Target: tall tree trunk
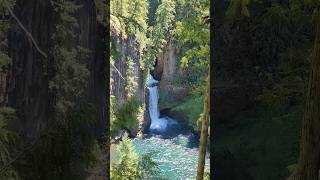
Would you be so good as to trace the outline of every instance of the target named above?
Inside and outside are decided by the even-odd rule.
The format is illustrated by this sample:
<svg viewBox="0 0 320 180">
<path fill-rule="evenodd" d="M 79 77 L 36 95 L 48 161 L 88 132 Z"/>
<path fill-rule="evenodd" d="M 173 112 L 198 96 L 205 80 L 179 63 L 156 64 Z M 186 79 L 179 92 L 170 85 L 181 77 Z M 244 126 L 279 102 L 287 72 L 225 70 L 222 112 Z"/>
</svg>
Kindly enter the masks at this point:
<svg viewBox="0 0 320 180">
<path fill-rule="evenodd" d="M 79 42 L 82 47 L 90 50 L 90 54 L 87 61 L 90 72 L 90 75 L 88 91 L 89 96 L 91 97 L 95 107 L 96 111 L 96 121 L 93 129 L 94 133 L 98 139 L 105 135 L 107 127 L 107 102 L 106 104 L 107 96 L 107 75 L 106 71 L 107 61 L 106 53 L 105 52 L 108 46 L 106 45 L 108 44 L 106 39 L 108 34 L 107 28 L 102 23 L 98 22 L 97 15 L 97 8 L 95 5 L 94 1 L 80 0 L 78 3 L 82 5 L 76 16 L 79 22 Z"/>
<path fill-rule="evenodd" d="M 19 134 L 23 137 L 29 139 L 33 139 L 39 136 L 39 131 L 45 129 L 48 124 L 50 116 L 50 109 L 51 103 L 48 85 L 48 77 L 49 75 L 48 68 L 50 60 L 43 57 L 36 49 L 34 45 L 24 30 L 18 24 L 14 19 L 12 22 L 8 37 L 9 49 L 9 55 L 12 59 L 12 63 L 10 73 L 9 85 L 8 89 L 9 93 L 8 98 L 8 105 L 16 109 L 18 118 L 16 123 Z M 52 10 L 49 0 L 29 0 L 27 1 L 16 1 L 14 12 L 23 25 L 30 33 L 40 48 L 45 51 L 49 49 L 50 45 L 49 42 L 51 34 Z"/>
<path fill-rule="evenodd" d="M 292 174 L 289 178 L 289 180 L 319 180 L 320 154 L 320 14 L 317 10 L 316 19 L 317 17 L 316 31 L 311 68 L 305 109 L 303 124 L 302 134 L 300 148 L 300 155 L 298 163 L 298 168 L 296 173 Z"/>
<path fill-rule="evenodd" d="M 197 180 L 203 180 L 204 172 L 205 161 L 206 149 L 208 136 L 208 132 L 210 113 L 210 67 L 209 70 L 209 74 L 207 80 L 207 88 L 205 98 L 204 106 L 204 110 L 202 120 L 201 134 L 200 141 L 199 156 L 197 172 Z"/>
<path fill-rule="evenodd" d="M 8 105 L 14 107 L 17 111 L 18 120 L 16 124 L 20 135 L 29 139 L 34 139 L 39 136 L 39 132 L 47 128 L 52 117 L 54 99 L 49 90 L 49 80 L 53 77 L 52 66 L 54 59 L 53 57 L 44 58 L 36 49 L 27 34 L 21 28 L 16 21 L 13 21 L 10 29 L 8 38 L 9 46 L 9 55 L 12 59 L 12 67 L 9 74 L 11 74 L 9 81 L 8 92 Z M 87 59 L 90 75 L 88 93 L 92 99 L 97 110 L 96 117 L 95 127 L 92 128 L 97 138 L 101 138 L 104 135 L 107 128 L 107 117 L 106 113 L 107 109 L 106 96 L 107 89 L 106 74 L 106 70 L 107 61 L 105 55 L 107 31 L 106 28 L 97 22 L 96 6 L 93 1 L 78 0 L 77 3 L 83 5 L 75 15 L 79 23 L 78 39 L 74 42 L 70 42 L 75 46 L 79 45 L 90 50 L 90 54 Z M 47 51 L 51 48 L 52 44 L 51 37 L 54 32 L 54 27 L 53 8 L 49 0 L 30 0 L 26 1 L 17 1 L 14 12 L 17 17 L 32 36 L 42 50 Z"/>
</svg>

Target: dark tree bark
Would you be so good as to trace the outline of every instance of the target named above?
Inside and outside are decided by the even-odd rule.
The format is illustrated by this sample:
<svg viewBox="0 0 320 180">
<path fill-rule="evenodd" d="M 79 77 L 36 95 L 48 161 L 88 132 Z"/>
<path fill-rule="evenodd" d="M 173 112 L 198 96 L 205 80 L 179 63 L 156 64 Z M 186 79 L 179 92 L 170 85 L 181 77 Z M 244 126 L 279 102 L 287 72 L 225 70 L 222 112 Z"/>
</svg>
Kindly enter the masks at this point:
<svg viewBox="0 0 320 180">
<path fill-rule="evenodd" d="M 316 17 L 317 21 L 316 28 L 316 34 L 314 44 L 313 54 L 308 89 L 304 116 L 300 148 L 300 155 L 298 163 L 298 168 L 296 173 L 292 174 L 289 178 L 289 180 L 319 180 L 320 156 L 320 14 L 318 10 Z"/>
<path fill-rule="evenodd" d="M 12 59 L 11 74 L 9 81 L 8 93 L 8 105 L 14 107 L 17 111 L 18 120 L 17 121 L 17 129 L 20 135 L 28 139 L 34 139 L 39 135 L 39 131 L 45 129 L 50 118 L 51 106 L 50 96 L 48 87 L 49 77 L 48 66 L 51 58 L 46 59 L 38 52 L 25 32 L 21 28 L 16 21 L 12 20 L 12 24 L 8 34 L 9 50 L 9 54 Z M 50 5 L 49 0 L 29 0 L 27 1 L 17 1 L 15 6 L 14 13 L 24 26 L 31 34 L 41 49 L 46 50 L 50 49 L 50 43 L 49 43 L 52 27 L 50 23 L 52 19 L 52 8 Z"/>
<path fill-rule="evenodd" d="M 53 8 L 50 4 L 50 0 L 29 0 L 27 1 L 17 1 L 14 12 L 17 17 L 32 36 L 40 48 L 49 54 L 48 58 L 44 58 L 36 49 L 27 35 L 14 20 L 8 35 L 9 47 L 9 54 L 13 61 L 11 71 L 11 75 L 9 80 L 9 106 L 16 108 L 18 117 L 17 126 L 20 135 L 29 139 L 33 139 L 39 136 L 39 132 L 46 129 L 53 115 L 54 95 L 49 92 L 49 80 L 53 77 L 52 66 L 54 62 L 54 57 L 50 56 L 49 50 L 53 47 L 51 39 L 54 30 L 55 20 L 53 16 Z M 88 1 L 82 0 L 78 0 L 77 3 L 82 5 L 75 15 L 79 23 L 79 29 L 76 35 L 78 36 L 77 41 L 69 42 L 73 47 L 80 46 L 91 51 L 86 60 L 90 73 L 88 93 L 92 100 L 96 109 L 96 119 L 95 126 L 92 130 L 98 139 L 104 135 L 107 128 L 106 85 L 106 68 L 107 60 L 105 55 L 107 31 L 106 27 L 100 24 L 97 20 L 96 8 L 93 0 Z"/>
<path fill-rule="evenodd" d="M 97 8 L 95 5 L 94 1 L 80 0 L 79 4 L 84 5 L 77 14 L 77 18 L 79 21 L 79 28 L 80 32 L 79 37 L 79 43 L 82 47 L 90 50 L 88 61 L 88 66 L 90 71 L 90 75 L 88 91 L 89 95 L 94 103 L 96 110 L 96 119 L 95 126 L 93 130 L 97 138 L 101 138 L 105 135 L 107 127 L 107 102 L 106 104 L 107 96 L 107 82 L 106 73 L 107 59 L 105 49 L 106 51 L 108 43 L 106 39 L 108 34 L 107 27 L 101 23 L 97 19 Z"/>
</svg>

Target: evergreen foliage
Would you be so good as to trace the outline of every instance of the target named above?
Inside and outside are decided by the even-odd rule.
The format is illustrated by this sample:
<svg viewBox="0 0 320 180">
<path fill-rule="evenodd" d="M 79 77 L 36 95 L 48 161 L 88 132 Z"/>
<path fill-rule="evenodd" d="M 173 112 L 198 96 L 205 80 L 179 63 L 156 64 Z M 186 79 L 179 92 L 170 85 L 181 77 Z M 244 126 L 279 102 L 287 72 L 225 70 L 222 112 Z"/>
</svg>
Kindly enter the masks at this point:
<svg viewBox="0 0 320 180">
<path fill-rule="evenodd" d="M 160 172 L 158 167 L 158 163 L 153 160 L 152 158 L 155 154 L 157 152 L 151 152 L 144 154 L 143 155 L 139 157 L 135 150 L 132 140 L 128 139 L 128 134 L 125 133 L 124 138 L 123 136 L 122 140 L 117 147 L 118 155 L 118 160 L 119 159 L 117 164 L 113 164 L 112 163 L 110 172 L 111 174 L 111 179 L 115 180 L 130 179 L 161 179 L 160 176 Z"/>
<path fill-rule="evenodd" d="M 77 5 L 73 1 L 69 1 L 51 0 L 53 5 L 57 16 L 57 22 L 55 32 L 52 38 L 55 43 L 55 45 L 51 53 L 54 55 L 55 63 L 55 75 L 49 83 L 49 87 L 56 96 L 57 97 L 56 104 L 55 108 L 57 113 L 56 116 L 57 120 L 61 121 L 65 121 L 65 116 L 66 112 L 74 106 L 74 102 L 79 98 L 84 96 L 84 91 L 88 81 L 89 72 L 84 61 L 88 52 L 83 48 L 79 46 L 77 47 L 73 47 L 69 45 L 68 41 L 76 41 L 76 30 L 79 26 L 74 14 L 81 6 Z"/>
<path fill-rule="evenodd" d="M 136 93 L 138 84 L 136 79 L 135 76 L 134 62 L 133 62 L 132 58 L 128 57 L 127 64 L 126 80 L 126 85 L 125 90 L 128 98 L 130 98 Z"/>
<path fill-rule="evenodd" d="M 186 114 L 188 121 L 188 125 L 190 126 L 195 130 L 199 132 L 200 132 L 201 128 L 199 118 L 200 120 L 200 115 L 203 111 L 203 106 L 199 106 L 199 104 L 203 103 L 204 99 L 204 96 L 202 95 L 194 95 L 189 97 L 184 101 L 179 104 L 172 109 L 174 111 L 180 112 L 184 114 Z"/>
<path fill-rule="evenodd" d="M 138 114 L 142 112 L 143 110 L 140 104 L 140 102 L 137 96 L 133 96 L 125 102 L 117 111 L 116 109 L 113 116 L 112 114 L 113 121 L 111 121 L 111 135 L 112 137 L 120 130 L 124 128 L 134 128 L 138 127 Z M 114 105 L 113 108 L 114 110 Z"/>
<path fill-rule="evenodd" d="M 8 29 L 10 25 L 9 23 L 9 19 L 10 15 L 6 5 L 8 5 L 12 10 L 15 4 L 15 0 L 1 0 L 0 3 L 0 67 L 1 67 L 10 63 L 11 62 L 11 58 L 8 55 L 7 49 L 8 49 L 7 35 Z"/>
<path fill-rule="evenodd" d="M 15 122 L 16 117 L 15 110 L 11 108 L 7 107 L 1 107 L 0 110 L 0 179 L 6 179 L 10 180 L 19 179 L 19 175 L 12 165 L 8 163 L 12 160 L 10 156 L 10 145 L 14 144 L 16 139 L 16 135 L 10 126 L 12 126 Z"/>
<path fill-rule="evenodd" d="M 133 36 L 136 40 L 138 45 L 137 50 L 142 58 L 145 47 L 147 43 L 147 39 L 146 34 L 147 34 L 148 4 L 148 0 L 123 0 L 119 1 L 115 0 L 110 0 L 110 7 L 111 13 L 110 15 L 111 19 L 111 23 L 117 30 L 125 40 L 129 36 Z"/>
<path fill-rule="evenodd" d="M 76 179 L 78 180 L 85 179 L 85 170 L 90 166 L 94 164 L 98 158 L 95 153 L 97 149 L 97 142 L 95 142 L 93 134 L 89 133 L 95 119 L 94 112 L 95 114 L 95 109 L 91 103 L 87 103 L 87 100 L 83 99 L 79 99 L 72 111 L 67 111 L 66 118 L 68 119 L 67 123 L 58 124 L 57 127 L 50 129 L 49 132 L 43 134 L 41 138 L 30 151 L 25 154 L 22 161 L 16 162 L 15 165 L 19 171 L 23 179 L 43 179 L 54 180 L 58 177 L 63 180 Z"/>
<path fill-rule="evenodd" d="M 154 63 L 155 65 L 155 60 L 157 55 L 162 49 L 167 42 L 169 37 L 172 35 L 173 23 L 175 11 L 175 1 L 171 0 L 163 0 L 159 6 L 158 7 L 155 14 L 156 17 L 154 26 L 151 26 L 149 32 L 149 45 L 148 43 L 146 58 L 144 67 L 146 68 L 144 69 L 153 69 Z"/>
<path fill-rule="evenodd" d="M 149 4 L 148 19 L 148 26 L 154 26 L 155 22 L 155 14 L 158 7 L 161 2 L 160 0 L 149 0 Z"/>
<path fill-rule="evenodd" d="M 181 12 L 179 18 L 176 24 L 176 37 L 178 44 L 182 47 L 190 47 L 182 53 L 183 55 L 181 59 L 181 67 L 188 67 L 189 63 L 198 68 L 208 67 L 209 63 L 209 53 L 210 29 L 209 25 L 211 25 L 205 21 L 205 17 L 209 17 L 209 1 L 197 0 L 192 3 L 188 2 L 183 3 L 180 8 L 183 9 L 189 9 Z"/>
<path fill-rule="evenodd" d="M 24 145 L 28 148 L 23 150 L 22 156 L 13 163 L 22 179 L 43 179 L 54 180 L 58 178 L 62 180 L 80 179 L 85 179 L 87 175 L 85 171 L 97 161 L 96 152 L 98 148 L 93 131 L 94 123 L 96 120 L 96 110 L 91 100 L 92 98 L 87 96 L 87 90 L 89 78 L 88 62 L 87 61 L 90 51 L 80 46 L 73 46 L 78 43 L 79 33 L 79 26 L 76 14 L 82 6 L 71 0 L 50 0 L 53 11 L 53 16 L 55 17 L 53 33 L 50 40 L 52 47 L 49 51 L 49 58 L 46 59 L 44 66 L 49 79 L 49 94 L 53 95 L 52 102 L 54 108 L 49 118 L 46 131 L 41 133 L 37 139 L 29 145 Z"/>
<path fill-rule="evenodd" d="M 157 153 L 156 151 L 152 151 L 147 153 L 146 153 L 142 155 L 139 159 L 139 163 L 140 175 L 139 174 L 140 179 L 161 179 L 160 176 L 160 171 L 158 165 L 160 164 L 156 162 L 152 159 Z"/>
<path fill-rule="evenodd" d="M 178 1 L 178 14 L 176 18 L 175 34 L 175 38 L 177 43 L 179 47 L 182 47 L 180 52 L 178 56 L 180 61 L 180 66 L 184 69 L 188 69 L 190 72 L 187 77 L 185 82 L 188 86 L 193 88 L 192 91 L 193 96 L 186 101 L 182 103 L 174 109 L 183 112 L 187 112 L 188 116 L 189 124 L 196 130 L 201 130 L 199 120 L 201 120 L 200 116 L 202 107 L 195 107 L 192 105 L 194 101 L 199 103 L 201 102 L 197 102 L 204 97 L 206 87 L 208 83 L 204 80 L 208 75 L 208 69 L 210 62 L 210 54 L 209 50 L 210 38 L 210 24 L 208 23 L 206 18 L 209 17 L 209 8 L 210 2 L 206 0 L 197 0 L 193 1 Z"/>
<path fill-rule="evenodd" d="M 119 144 L 117 149 L 119 156 L 119 163 L 115 165 L 112 165 L 111 174 L 111 179 L 117 180 L 124 179 L 138 179 L 139 175 L 139 158 L 135 151 L 132 141 L 129 139 L 127 134 L 125 134 L 122 140 Z"/>
</svg>

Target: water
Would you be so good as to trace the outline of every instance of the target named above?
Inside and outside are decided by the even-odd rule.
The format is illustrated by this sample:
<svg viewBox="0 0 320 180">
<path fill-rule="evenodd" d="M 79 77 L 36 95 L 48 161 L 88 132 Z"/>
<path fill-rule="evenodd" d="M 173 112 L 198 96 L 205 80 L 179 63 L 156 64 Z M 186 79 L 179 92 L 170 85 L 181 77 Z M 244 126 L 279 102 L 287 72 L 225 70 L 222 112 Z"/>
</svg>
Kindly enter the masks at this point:
<svg viewBox="0 0 320 180">
<path fill-rule="evenodd" d="M 191 130 L 187 127 L 183 126 L 173 119 L 169 117 L 162 117 L 161 119 L 158 107 L 158 92 L 157 85 L 158 81 L 154 80 L 150 75 L 147 84 L 148 84 L 150 93 L 149 100 L 149 111 L 151 119 L 150 131 L 146 134 L 144 139 L 139 139 L 137 138 L 133 140 L 137 153 L 141 155 L 142 154 L 152 151 L 158 152 L 154 158 L 154 160 L 158 162 L 162 177 L 171 180 L 188 180 L 195 179 L 196 175 L 198 156 L 199 137 L 191 132 Z M 209 157 L 206 160 L 206 167 L 209 168 Z"/>
<path fill-rule="evenodd" d="M 159 118 L 160 114 L 159 115 L 158 102 L 159 97 L 158 94 L 158 89 L 156 85 L 157 82 L 158 84 L 158 81 L 154 80 L 152 76 L 150 75 L 149 74 L 147 85 L 148 83 L 149 95 L 149 112 L 151 119 L 151 121 L 150 130 L 163 131 L 165 130 L 168 124 L 168 118 Z M 175 122 L 173 121 L 172 121 L 170 122 Z"/>
</svg>

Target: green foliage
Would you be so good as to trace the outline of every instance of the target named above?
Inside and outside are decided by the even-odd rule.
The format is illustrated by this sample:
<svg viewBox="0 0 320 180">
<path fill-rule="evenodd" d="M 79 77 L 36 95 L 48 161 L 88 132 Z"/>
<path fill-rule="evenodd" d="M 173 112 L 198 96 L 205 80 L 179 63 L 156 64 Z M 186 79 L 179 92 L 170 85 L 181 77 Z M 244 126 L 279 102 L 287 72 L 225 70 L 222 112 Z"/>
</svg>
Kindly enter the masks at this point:
<svg viewBox="0 0 320 180">
<path fill-rule="evenodd" d="M 156 151 L 152 151 L 147 153 L 146 153 L 142 155 L 139 159 L 139 166 L 140 172 L 139 179 L 159 179 L 160 175 L 160 170 L 158 166 L 160 164 L 156 162 L 153 159 L 153 158 L 157 153 Z"/>
<path fill-rule="evenodd" d="M 79 26 L 77 20 L 74 16 L 74 13 L 82 6 L 74 4 L 76 3 L 71 1 L 51 0 L 56 14 L 58 16 L 57 21 L 55 28 L 55 32 L 52 37 L 53 41 L 55 42 L 54 47 L 51 53 L 53 54 L 55 61 L 55 75 L 49 83 L 50 90 L 56 94 L 57 99 L 55 107 L 57 119 L 64 122 L 66 112 L 74 106 L 75 102 L 78 98 L 83 97 L 85 88 L 87 85 L 89 75 L 89 71 L 86 65 L 85 60 L 89 52 L 85 49 L 79 46 L 75 47 L 69 46 L 69 41 L 76 40 L 76 31 Z"/>
<path fill-rule="evenodd" d="M 67 123 L 60 123 L 50 129 L 47 133 L 43 134 L 39 140 L 34 146 L 31 151 L 26 152 L 25 157 L 14 165 L 20 171 L 22 179 L 34 179 L 32 180 L 43 179 L 54 180 L 58 178 L 62 180 L 76 179 L 78 180 L 85 179 L 84 173 L 87 168 L 95 163 L 98 158 L 96 153 L 98 147 L 94 135 L 91 130 L 95 121 L 95 107 L 85 99 L 79 99 L 73 109 L 66 113 Z"/>
<path fill-rule="evenodd" d="M 49 53 L 50 58 L 46 60 L 45 69 L 49 79 L 49 93 L 55 97 L 51 97 L 54 108 L 50 113 L 50 117 L 45 124 L 48 126 L 45 132 L 41 132 L 39 138 L 32 142 L 31 148 L 26 151 L 14 164 L 22 178 L 35 180 L 42 179 L 54 180 L 58 178 L 62 180 L 77 179 L 85 179 L 85 170 L 96 161 L 97 142 L 96 142 L 93 130 L 96 119 L 96 109 L 91 101 L 92 97 L 86 97 L 87 83 L 89 81 L 88 58 L 89 50 L 79 46 L 74 46 L 72 42 L 78 42 L 79 38 L 79 26 L 77 18 L 75 16 L 81 5 L 77 5 L 75 1 L 69 0 L 50 0 L 54 10 L 52 14 L 54 27 L 51 39 L 52 47 Z M 23 146 L 26 142 L 22 142 Z"/>
<path fill-rule="evenodd" d="M 119 109 L 115 110 L 113 118 L 111 122 L 111 130 L 110 130 L 112 138 L 119 130 L 120 130 L 124 128 L 130 128 L 128 129 L 134 128 L 138 126 L 138 116 L 143 110 L 140 104 L 139 98 L 136 96 L 132 96 L 132 97 L 122 105 Z"/>
<path fill-rule="evenodd" d="M 294 105 L 300 103 L 303 99 L 308 75 L 312 41 L 312 24 L 311 20 L 312 12 L 306 8 L 303 2 L 298 0 L 290 0 L 287 5 L 274 1 L 267 6 L 259 1 L 250 1 L 250 17 L 242 18 L 237 18 L 231 23 L 226 21 L 219 23 L 219 27 L 229 26 L 229 28 L 217 28 L 217 47 L 222 47 L 217 49 L 217 63 L 215 71 L 216 79 L 226 80 L 232 83 L 238 82 L 246 86 L 251 85 L 256 94 L 250 97 L 266 105 L 280 104 L 285 105 Z M 225 12 L 226 7 L 216 10 Z M 227 18 L 221 16 L 218 21 Z"/>
<path fill-rule="evenodd" d="M 193 95 L 195 96 L 191 96 L 177 106 L 172 109 L 174 111 L 182 112 L 182 113 L 187 115 L 188 123 L 194 130 L 199 131 L 200 131 L 199 121 L 200 117 L 200 115 L 203 111 L 203 107 L 204 97 L 203 95 Z"/>
<path fill-rule="evenodd" d="M 127 22 L 127 28 L 129 32 L 136 33 L 143 32 L 147 30 L 147 23 L 148 5 L 148 1 L 144 0 L 133 0 L 128 2 L 128 8 L 126 9 L 128 13 L 128 17 L 130 17 Z M 131 21 L 129 20 L 132 19 Z"/>
<path fill-rule="evenodd" d="M 154 161 L 152 157 L 156 154 L 156 151 L 149 152 L 144 154 L 139 157 L 135 150 L 132 140 L 127 137 L 129 136 L 125 133 L 124 137 L 123 137 L 121 142 L 117 145 L 118 159 L 117 164 L 111 164 L 111 169 L 110 171 L 111 175 L 111 179 L 115 180 L 130 179 L 160 179 L 160 171 L 158 165 L 158 163 Z"/>
<path fill-rule="evenodd" d="M 181 62 L 181 67 L 186 68 L 184 67 L 188 67 L 189 63 L 191 63 L 194 65 L 193 67 L 203 68 L 209 65 L 208 55 L 210 54 L 209 47 L 208 45 L 203 45 L 205 46 L 199 45 L 201 46 L 190 49 L 186 50 L 185 54 L 186 55 L 182 57 Z"/>
<path fill-rule="evenodd" d="M 303 109 L 306 85 L 310 66 L 310 58 L 313 36 L 312 13 L 303 1 L 291 0 L 286 3 L 275 1 L 265 4 L 265 1 L 250 1 L 250 16 L 236 18 L 231 22 L 225 21 L 226 16 L 220 16 L 218 20 L 217 37 L 217 50 L 216 79 L 232 83 L 248 85 L 252 86 L 252 92 L 257 91 L 249 97 L 259 100 L 249 104 L 249 110 L 237 112 L 233 119 L 228 118 L 219 128 L 223 128 L 215 142 L 215 150 L 222 152 L 223 148 L 228 149 L 234 154 L 249 171 L 253 179 L 264 180 L 270 179 L 279 180 L 289 176 L 289 171 L 294 171 L 294 166 L 287 166 L 297 162 L 299 150 L 299 139 Z M 216 9 L 224 14 L 226 3 Z"/>
<path fill-rule="evenodd" d="M 114 27 L 121 37 L 122 36 L 125 40 L 128 36 L 132 36 L 135 38 L 138 45 L 137 50 L 141 56 L 145 55 L 144 54 L 144 49 L 147 43 L 147 39 L 146 34 L 147 34 L 148 4 L 148 0 L 120 0 L 122 1 L 114 0 L 110 0 L 111 20 L 111 26 Z"/>
<path fill-rule="evenodd" d="M 117 129 L 116 131 L 115 129 L 116 119 L 117 121 L 116 117 L 115 112 L 116 114 L 116 107 L 115 100 L 116 102 L 115 96 L 110 95 L 110 107 L 109 105 L 110 109 L 110 131 L 114 133 L 116 133 Z"/>
<path fill-rule="evenodd" d="M 133 62 L 132 58 L 128 57 L 127 64 L 126 80 L 126 83 L 125 90 L 127 94 L 127 97 L 130 98 L 136 93 L 138 85 L 137 81 L 135 77 L 134 60 Z"/>
<path fill-rule="evenodd" d="M 180 47 L 180 51 L 177 57 L 180 61 L 180 67 L 188 71 L 186 79 L 182 84 L 192 89 L 195 93 L 186 100 L 174 108 L 173 110 L 185 113 L 189 122 L 187 123 L 195 130 L 199 131 L 198 120 L 203 110 L 203 106 L 199 106 L 199 104 L 203 104 L 204 99 L 203 96 L 204 91 L 207 84 L 204 79 L 207 77 L 210 60 L 209 43 L 210 45 L 210 25 L 206 19 L 209 15 L 209 9 L 210 1 L 206 0 L 196 0 L 192 1 L 178 1 L 175 29 L 175 37 L 177 45 Z"/>
<path fill-rule="evenodd" d="M 8 15 L 10 14 L 8 9 L 6 5 L 7 3 L 9 7 L 11 9 L 13 9 L 14 6 L 16 2 L 16 0 L 0 0 L 0 11 L 2 15 Z"/>
<path fill-rule="evenodd" d="M 254 44 L 255 48 L 261 50 L 258 52 L 259 60 L 265 65 L 256 67 L 256 71 L 261 79 L 265 82 L 262 95 L 258 96 L 257 99 L 262 102 L 269 104 L 277 103 L 286 104 L 293 104 L 301 102 L 303 99 L 308 75 L 311 51 L 310 50 L 310 36 L 311 28 L 310 14 L 306 13 L 300 1 L 290 1 L 290 8 L 277 4 L 275 4 L 271 7 L 260 17 L 258 27 L 260 33 L 257 33 L 257 39 L 261 39 Z"/>
<path fill-rule="evenodd" d="M 287 166 L 287 167 L 290 173 L 294 173 L 297 172 L 298 166 L 298 164 L 294 164 Z"/>
<path fill-rule="evenodd" d="M 193 5 L 189 2 L 183 3 L 180 8 L 187 12 L 182 11 L 176 24 L 176 38 L 179 46 L 184 47 L 189 47 L 185 49 L 184 48 L 182 53 L 183 55 L 180 62 L 182 67 L 186 67 L 190 64 L 204 69 L 209 66 L 209 59 L 210 55 L 209 50 L 210 32 L 210 28 L 209 24 L 204 21 L 204 17 L 209 16 L 209 1 L 196 0 Z"/>
<path fill-rule="evenodd" d="M 6 5 L 10 6 L 8 7 L 12 9 L 13 9 L 14 6 L 16 1 L 14 0 L 0 0 L 0 17 L 2 17 L 0 20 L 0 67 L 4 66 L 10 63 L 11 62 L 11 58 L 8 55 L 7 49 L 8 49 L 7 37 L 9 26 L 10 28 L 9 19 L 4 17 L 9 17 L 11 16 L 8 9 Z"/>
<path fill-rule="evenodd" d="M 149 4 L 148 19 L 148 26 L 153 26 L 155 23 L 155 14 L 158 7 L 161 1 L 159 0 L 149 0 Z"/>
<path fill-rule="evenodd" d="M 1 170 L 0 175 L 0 179 L 6 179 L 11 180 L 18 179 L 19 177 L 17 172 L 12 166 L 7 164 L 11 161 L 10 155 L 9 146 L 13 144 L 15 141 L 16 136 L 14 132 L 10 130 L 10 124 L 13 125 L 16 118 L 15 110 L 11 108 L 7 107 L 1 107 L 0 110 L 0 166 Z M 4 169 L 1 168 L 6 168 Z"/>
<path fill-rule="evenodd" d="M 0 67 L 8 64 L 11 62 L 11 59 L 7 54 L 0 52 Z"/>
<path fill-rule="evenodd" d="M 125 134 L 118 146 L 117 149 L 119 156 L 119 163 L 117 164 L 112 165 L 111 172 L 111 179 L 117 180 L 128 179 L 138 179 L 139 175 L 139 158 L 136 152 L 135 151 L 132 141 L 129 139 L 127 134 Z"/>
<path fill-rule="evenodd" d="M 147 52 L 145 62 L 143 67 L 146 69 L 153 69 L 153 66 L 155 62 L 157 54 L 160 52 L 172 34 L 173 24 L 175 9 L 175 2 L 172 0 L 163 0 L 156 10 L 156 18 L 154 26 L 151 26 L 149 32 L 149 43 L 147 48 Z"/>
<path fill-rule="evenodd" d="M 141 69 L 144 67 L 143 63 L 144 50 L 147 44 L 147 40 L 146 36 L 148 27 L 147 26 L 148 5 L 148 1 L 144 0 L 138 0 L 130 1 L 126 0 L 118 1 L 115 0 L 110 2 L 111 4 L 111 27 L 114 28 L 116 34 L 121 40 L 128 39 L 132 40 L 137 44 L 132 47 L 135 52 L 137 52 Z M 135 70 L 136 66 L 135 61 L 138 61 L 129 55 L 123 55 L 117 51 L 116 44 L 115 40 L 112 40 L 110 46 L 111 44 L 111 63 L 113 64 L 118 61 L 123 61 L 125 73 L 123 75 L 125 79 L 124 84 L 126 96 L 125 99 L 126 102 L 120 107 L 113 106 L 113 115 L 111 119 L 111 135 L 113 136 L 121 129 L 125 127 L 130 128 L 137 127 L 138 123 L 138 114 L 142 112 L 142 107 L 140 107 L 141 102 L 136 94 L 138 86 Z M 111 81 L 113 81 L 112 76 L 111 77 Z M 115 104 L 115 100 L 110 100 L 113 101 Z"/>
</svg>

